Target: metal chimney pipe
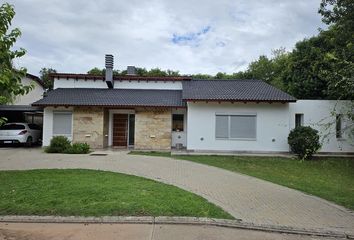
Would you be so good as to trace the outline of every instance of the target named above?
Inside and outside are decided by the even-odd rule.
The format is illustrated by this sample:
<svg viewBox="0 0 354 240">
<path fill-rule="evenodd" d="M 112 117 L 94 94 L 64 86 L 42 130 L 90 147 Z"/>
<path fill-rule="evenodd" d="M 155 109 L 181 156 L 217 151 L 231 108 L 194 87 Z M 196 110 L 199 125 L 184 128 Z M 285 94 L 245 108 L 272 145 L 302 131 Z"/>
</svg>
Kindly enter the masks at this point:
<svg viewBox="0 0 354 240">
<path fill-rule="evenodd" d="M 106 54 L 105 57 L 105 80 L 108 87 L 109 88 L 113 88 L 114 86 L 113 75 L 113 71 L 114 59 L 113 55 L 109 54 Z"/>
</svg>

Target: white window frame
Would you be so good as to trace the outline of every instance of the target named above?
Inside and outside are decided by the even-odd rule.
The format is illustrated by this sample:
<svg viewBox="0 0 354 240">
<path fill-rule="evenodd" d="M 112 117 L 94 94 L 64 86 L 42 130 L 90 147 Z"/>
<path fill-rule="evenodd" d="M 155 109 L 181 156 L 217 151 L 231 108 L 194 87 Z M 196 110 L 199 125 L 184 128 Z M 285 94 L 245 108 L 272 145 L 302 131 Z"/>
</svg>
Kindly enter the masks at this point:
<svg viewBox="0 0 354 240">
<path fill-rule="evenodd" d="M 68 138 L 70 140 L 72 140 L 73 134 L 73 120 L 74 122 L 73 115 L 74 115 L 72 111 L 53 111 L 53 119 L 52 134 L 53 138 L 55 136 L 64 136 Z M 54 131 L 54 118 L 55 114 L 71 114 L 71 133 L 69 134 L 55 134 Z"/>
<path fill-rule="evenodd" d="M 216 112 L 214 120 L 215 119 L 214 125 L 215 129 L 214 134 L 216 140 L 229 140 L 246 141 L 256 141 L 257 139 L 257 114 L 255 113 L 231 113 L 233 114 L 227 113 L 217 113 Z M 231 117 L 233 116 L 251 116 L 255 117 L 255 138 L 234 138 L 230 137 L 231 135 Z M 216 117 L 218 116 L 227 116 L 228 118 L 228 137 L 222 138 L 224 137 L 216 137 Z"/>
</svg>

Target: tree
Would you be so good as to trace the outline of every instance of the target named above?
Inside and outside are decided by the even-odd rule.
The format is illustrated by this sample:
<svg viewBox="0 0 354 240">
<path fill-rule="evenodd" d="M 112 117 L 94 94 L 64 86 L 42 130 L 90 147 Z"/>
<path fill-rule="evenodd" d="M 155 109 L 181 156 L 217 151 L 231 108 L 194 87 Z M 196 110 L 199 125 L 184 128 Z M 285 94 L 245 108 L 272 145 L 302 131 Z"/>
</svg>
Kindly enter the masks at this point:
<svg viewBox="0 0 354 240">
<path fill-rule="evenodd" d="M 320 7 L 318 12 L 322 15 L 322 21 L 328 25 L 333 24 L 338 24 L 345 28 L 353 28 L 354 26 L 354 2 L 351 0 L 322 0 Z"/>
<path fill-rule="evenodd" d="M 7 104 L 12 102 L 17 95 L 23 95 L 28 93 L 33 87 L 33 85 L 25 86 L 21 84 L 21 79 L 26 76 L 27 69 L 23 68 L 18 69 L 14 68 L 13 63 L 14 59 L 20 58 L 24 55 L 26 51 L 22 48 L 16 50 L 12 50 L 12 48 L 15 43 L 17 38 L 21 36 L 21 31 L 17 28 L 10 30 L 8 30 L 15 15 L 14 7 L 7 3 L 3 3 L 0 8 L 0 104 Z M 4 123 L 5 119 L 3 117 L 0 121 L 0 125 Z"/>
<path fill-rule="evenodd" d="M 96 67 L 92 69 L 87 72 L 88 74 L 97 75 L 104 75 L 105 73 L 105 69 L 100 69 Z"/>
<path fill-rule="evenodd" d="M 40 71 L 40 78 L 44 84 L 45 89 L 53 90 L 53 80 L 50 76 L 51 73 L 56 73 L 57 71 L 55 69 L 51 68 L 42 68 Z"/>
</svg>

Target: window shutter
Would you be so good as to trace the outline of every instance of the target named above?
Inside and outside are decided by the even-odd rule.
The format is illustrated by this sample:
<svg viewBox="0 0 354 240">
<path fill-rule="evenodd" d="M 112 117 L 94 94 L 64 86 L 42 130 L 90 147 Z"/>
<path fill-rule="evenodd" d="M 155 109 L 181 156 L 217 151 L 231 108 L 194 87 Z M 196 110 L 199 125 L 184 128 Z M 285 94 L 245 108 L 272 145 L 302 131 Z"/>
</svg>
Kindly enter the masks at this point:
<svg viewBox="0 0 354 240">
<path fill-rule="evenodd" d="M 256 137 L 256 116 L 252 115 L 239 115 L 237 116 L 230 116 L 230 121 L 231 119 L 230 126 L 230 138 L 244 138 L 255 139 Z"/>
<path fill-rule="evenodd" d="M 216 131 L 215 134 L 216 138 L 227 138 L 229 137 L 228 130 L 229 120 L 229 116 L 223 115 L 216 115 L 216 128 L 215 126 Z"/>
<path fill-rule="evenodd" d="M 53 113 L 53 135 L 71 135 L 72 131 L 72 113 L 64 112 L 55 112 L 57 113 Z"/>
</svg>

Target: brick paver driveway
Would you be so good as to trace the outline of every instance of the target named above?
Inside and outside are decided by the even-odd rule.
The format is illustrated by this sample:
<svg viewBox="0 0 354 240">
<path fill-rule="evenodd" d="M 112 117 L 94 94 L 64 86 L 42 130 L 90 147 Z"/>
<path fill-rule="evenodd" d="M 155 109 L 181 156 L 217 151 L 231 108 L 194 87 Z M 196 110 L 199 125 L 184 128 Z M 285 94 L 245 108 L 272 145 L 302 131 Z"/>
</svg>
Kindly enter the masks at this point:
<svg viewBox="0 0 354 240">
<path fill-rule="evenodd" d="M 0 149 L 0 170 L 15 170 L 57 168 L 75 168 L 96 169 L 137 175 L 174 185 L 200 195 L 224 209 L 236 218 L 248 223 L 260 225 L 284 226 L 294 228 L 345 232 L 350 234 L 354 234 L 354 214 L 348 210 L 324 200 L 284 187 L 252 177 L 192 162 L 159 157 L 129 155 L 125 152 L 111 152 L 106 156 L 71 155 L 42 153 L 41 149 Z"/>
</svg>

